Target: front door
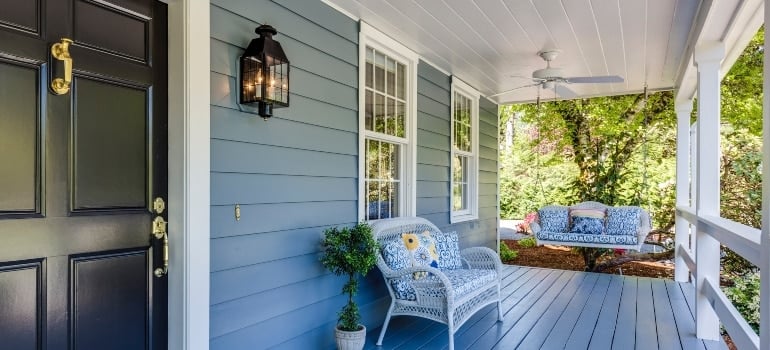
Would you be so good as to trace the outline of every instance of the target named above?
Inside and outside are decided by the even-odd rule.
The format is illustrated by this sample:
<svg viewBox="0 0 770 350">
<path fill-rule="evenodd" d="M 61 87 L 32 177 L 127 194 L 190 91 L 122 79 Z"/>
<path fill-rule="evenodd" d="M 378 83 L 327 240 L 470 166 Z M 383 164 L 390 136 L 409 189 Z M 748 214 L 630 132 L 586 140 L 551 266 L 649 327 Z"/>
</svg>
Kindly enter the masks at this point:
<svg viewBox="0 0 770 350">
<path fill-rule="evenodd" d="M 163 235 L 167 186 L 166 5 L 154 0 L 0 0 L 0 349 L 162 349 L 166 347 L 166 277 L 163 267 Z M 154 219 L 158 238 L 151 236 Z"/>
</svg>

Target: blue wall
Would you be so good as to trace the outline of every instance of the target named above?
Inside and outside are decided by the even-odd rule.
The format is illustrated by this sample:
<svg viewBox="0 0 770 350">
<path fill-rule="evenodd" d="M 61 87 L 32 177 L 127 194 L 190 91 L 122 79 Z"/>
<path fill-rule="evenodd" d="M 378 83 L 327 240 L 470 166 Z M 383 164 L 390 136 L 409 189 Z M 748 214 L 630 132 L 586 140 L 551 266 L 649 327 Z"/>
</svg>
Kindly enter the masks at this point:
<svg viewBox="0 0 770 350">
<path fill-rule="evenodd" d="M 211 11 L 211 349 L 300 348 L 322 348 L 332 346 L 336 313 L 346 302 L 340 291 L 344 281 L 324 270 L 318 261 L 319 242 L 322 230 L 330 226 L 354 224 L 357 220 L 358 86 L 358 23 L 318 1 L 294 0 L 213 0 Z M 487 100 L 481 102 L 480 221 L 449 226 L 449 100 L 450 78 L 426 64 L 420 63 L 418 89 L 418 214 L 435 222 L 440 228 L 457 230 L 461 234 L 463 247 L 470 244 L 494 247 L 496 220 L 496 106 Z M 235 87 L 237 59 L 254 35 L 254 28 L 262 23 L 273 24 L 280 31 L 277 37 L 291 61 L 291 108 L 275 109 L 275 116 L 267 121 L 239 109 Z M 358 298 L 365 325 L 371 329 L 380 326 L 390 299 L 378 272 L 370 273 Z M 237 203 L 241 208 L 241 221 L 235 221 L 234 208 Z"/>
<path fill-rule="evenodd" d="M 497 105 L 484 98 L 480 99 L 479 125 L 479 220 L 450 224 L 450 184 L 451 104 L 451 78 L 435 68 L 421 61 L 418 67 L 418 83 L 417 182 L 417 214 L 430 220 L 444 231 L 457 231 L 461 240 L 461 247 L 474 246 L 485 246 L 496 249 L 497 229 L 497 160 L 498 156 L 497 135 Z"/>
</svg>

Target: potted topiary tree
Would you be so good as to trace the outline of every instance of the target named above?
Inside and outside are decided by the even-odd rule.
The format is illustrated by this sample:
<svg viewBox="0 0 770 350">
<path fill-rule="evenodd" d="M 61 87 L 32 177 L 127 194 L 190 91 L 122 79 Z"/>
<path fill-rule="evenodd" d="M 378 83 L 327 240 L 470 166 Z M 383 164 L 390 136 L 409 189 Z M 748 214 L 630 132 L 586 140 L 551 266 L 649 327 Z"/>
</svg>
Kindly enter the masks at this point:
<svg viewBox="0 0 770 350">
<path fill-rule="evenodd" d="M 348 280 L 342 288 L 342 292 L 348 296 L 348 302 L 339 313 L 338 323 L 335 334 L 338 348 L 342 350 L 359 350 L 363 348 L 365 341 L 366 329 L 360 322 L 360 316 L 358 308 L 353 299 L 358 290 L 358 284 L 357 275 L 365 275 L 375 266 L 378 246 L 376 241 L 373 237 L 371 227 L 365 223 L 359 223 L 353 227 L 334 227 L 324 230 L 325 237 L 322 242 L 323 254 L 321 260 L 323 266 L 338 276 L 347 276 Z"/>
</svg>

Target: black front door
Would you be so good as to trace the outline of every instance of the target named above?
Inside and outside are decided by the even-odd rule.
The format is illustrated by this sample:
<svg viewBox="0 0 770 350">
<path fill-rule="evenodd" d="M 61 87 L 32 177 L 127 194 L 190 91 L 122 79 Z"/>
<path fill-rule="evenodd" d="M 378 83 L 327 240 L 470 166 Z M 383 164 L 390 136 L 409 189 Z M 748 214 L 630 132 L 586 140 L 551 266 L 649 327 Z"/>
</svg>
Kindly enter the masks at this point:
<svg viewBox="0 0 770 350">
<path fill-rule="evenodd" d="M 153 203 L 167 200 L 166 5 L 154 0 L 0 0 L 0 349 L 164 349 L 166 345 L 166 277 L 163 273 L 162 239 L 151 238 L 153 221 L 166 216 L 166 210 Z M 54 93 L 51 81 L 58 78 L 64 88 Z M 163 232 L 163 223 L 156 228 Z"/>
</svg>

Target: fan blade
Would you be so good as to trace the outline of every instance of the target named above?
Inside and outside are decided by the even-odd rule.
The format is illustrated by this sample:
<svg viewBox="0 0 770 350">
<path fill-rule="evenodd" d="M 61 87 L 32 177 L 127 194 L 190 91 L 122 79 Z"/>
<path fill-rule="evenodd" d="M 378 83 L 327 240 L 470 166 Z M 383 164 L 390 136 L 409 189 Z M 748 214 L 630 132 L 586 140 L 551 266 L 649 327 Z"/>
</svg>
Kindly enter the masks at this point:
<svg viewBox="0 0 770 350">
<path fill-rule="evenodd" d="M 621 83 L 625 81 L 622 77 L 613 75 L 614 76 L 603 76 L 581 77 L 571 77 L 565 79 L 570 83 Z"/>
<path fill-rule="evenodd" d="M 567 99 L 572 99 L 578 97 L 578 95 L 573 91 L 564 85 L 560 84 L 558 84 L 554 87 L 554 91 L 561 97 Z"/>
<path fill-rule="evenodd" d="M 521 86 L 508 90 L 498 93 L 491 95 L 485 97 L 487 98 L 491 98 L 506 94 L 514 91 L 520 89 L 535 86 L 539 85 L 539 83 L 534 83 L 536 84 L 532 84 Z"/>
</svg>

